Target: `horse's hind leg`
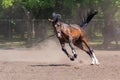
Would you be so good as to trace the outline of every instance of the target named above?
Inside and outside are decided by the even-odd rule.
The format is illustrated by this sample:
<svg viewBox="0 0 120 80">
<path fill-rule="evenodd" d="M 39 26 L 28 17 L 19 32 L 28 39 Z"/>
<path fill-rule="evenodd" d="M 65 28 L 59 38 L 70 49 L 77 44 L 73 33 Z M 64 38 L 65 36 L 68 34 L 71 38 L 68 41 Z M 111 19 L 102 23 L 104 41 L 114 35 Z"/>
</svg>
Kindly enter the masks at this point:
<svg viewBox="0 0 120 80">
<path fill-rule="evenodd" d="M 71 61 L 74 61 L 74 57 L 70 55 L 67 51 L 65 47 L 65 43 L 61 43 L 62 51 L 69 57 Z"/>
<path fill-rule="evenodd" d="M 83 47 L 83 46 L 82 42 L 78 42 L 74 43 L 74 45 L 84 51 L 92 58 L 91 52 L 90 54 L 89 51 Z"/>
<path fill-rule="evenodd" d="M 86 40 L 82 39 L 84 40 L 82 40 L 84 44 L 85 44 L 89 51 L 87 52 L 90 56 L 92 59 L 92 64 L 99 64 L 99 62 L 94 53 L 93 49 L 90 49 L 90 48 Z"/>
<path fill-rule="evenodd" d="M 92 60 L 92 64 L 99 64 L 99 63 L 94 53 L 93 54 L 93 50 L 91 50 L 86 42 L 85 43 L 86 47 L 87 45 L 88 51 L 87 49 L 83 47 L 82 41 L 77 41 L 74 45 L 76 46 L 87 53 L 91 58 Z"/>
</svg>

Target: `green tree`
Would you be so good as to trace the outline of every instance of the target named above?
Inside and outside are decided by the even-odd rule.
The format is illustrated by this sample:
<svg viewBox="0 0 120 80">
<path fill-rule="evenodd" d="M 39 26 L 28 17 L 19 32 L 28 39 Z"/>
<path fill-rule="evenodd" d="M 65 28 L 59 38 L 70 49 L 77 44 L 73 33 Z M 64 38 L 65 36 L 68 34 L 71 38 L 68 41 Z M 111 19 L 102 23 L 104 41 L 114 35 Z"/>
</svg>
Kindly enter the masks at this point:
<svg viewBox="0 0 120 80">
<path fill-rule="evenodd" d="M 114 22 L 112 21 L 114 21 L 116 17 L 115 17 L 117 12 L 119 12 L 118 11 L 120 7 L 119 4 L 120 6 L 120 0 L 99 0 L 99 6 L 102 11 L 103 15 L 104 23 L 105 24 L 103 32 L 104 33 L 103 37 L 104 35 L 104 42 L 103 43 L 105 46 L 106 47 L 110 44 L 111 40 L 115 39 L 115 37 L 113 36 L 115 36 L 114 32 L 116 31 L 114 31 L 116 27 Z M 118 16 L 119 14 L 116 15 Z M 114 37 L 111 37 L 112 36 Z"/>
<path fill-rule="evenodd" d="M 13 5 L 14 1 L 15 0 L 2 0 L 1 6 L 2 4 L 3 8 L 7 8 Z"/>
</svg>

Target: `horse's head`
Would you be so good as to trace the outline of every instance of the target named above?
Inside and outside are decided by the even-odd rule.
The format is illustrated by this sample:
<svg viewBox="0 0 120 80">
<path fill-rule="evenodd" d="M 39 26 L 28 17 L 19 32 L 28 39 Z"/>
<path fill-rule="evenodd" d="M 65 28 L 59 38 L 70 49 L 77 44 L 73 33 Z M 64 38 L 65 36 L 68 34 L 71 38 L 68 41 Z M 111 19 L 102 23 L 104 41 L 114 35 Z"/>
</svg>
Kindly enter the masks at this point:
<svg viewBox="0 0 120 80">
<path fill-rule="evenodd" d="M 57 23 L 57 22 L 61 21 L 61 15 L 59 14 L 53 13 L 52 16 L 53 18 L 52 19 L 48 19 L 49 22 L 53 22 L 52 23 L 54 27 Z"/>
<path fill-rule="evenodd" d="M 50 23 L 51 21 L 54 28 L 55 33 L 56 32 L 58 37 L 62 36 L 61 35 L 61 21 L 60 23 L 61 19 L 61 15 L 59 14 L 54 13 L 52 14 L 53 18 L 54 19 L 48 19 L 48 20 Z"/>
</svg>

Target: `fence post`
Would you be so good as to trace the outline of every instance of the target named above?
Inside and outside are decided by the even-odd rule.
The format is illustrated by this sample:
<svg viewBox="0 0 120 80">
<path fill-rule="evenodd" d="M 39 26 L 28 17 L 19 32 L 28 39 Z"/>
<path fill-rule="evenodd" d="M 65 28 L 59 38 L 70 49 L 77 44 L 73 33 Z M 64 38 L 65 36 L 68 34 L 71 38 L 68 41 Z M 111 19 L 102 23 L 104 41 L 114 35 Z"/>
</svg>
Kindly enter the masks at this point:
<svg viewBox="0 0 120 80">
<path fill-rule="evenodd" d="M 9 39 L 10 41 L 12 39 L 12 35 L 11 26 L 10 22 L 11 24 L 11 20 L 9 18 L 8 23 L 8 27 L 9 35 L 8 33 Z"/>
<path fill-rule="evenodd" d="M 30 13 L 28 10 L 27 15 L 27 36 L 28 40 L 27 38 L 29 44 L 30 43 L 31 43 L 32 36 L 31 33 L 31 26 L 33 26 L 29 24 L 31 24 Z"/>
</svg>

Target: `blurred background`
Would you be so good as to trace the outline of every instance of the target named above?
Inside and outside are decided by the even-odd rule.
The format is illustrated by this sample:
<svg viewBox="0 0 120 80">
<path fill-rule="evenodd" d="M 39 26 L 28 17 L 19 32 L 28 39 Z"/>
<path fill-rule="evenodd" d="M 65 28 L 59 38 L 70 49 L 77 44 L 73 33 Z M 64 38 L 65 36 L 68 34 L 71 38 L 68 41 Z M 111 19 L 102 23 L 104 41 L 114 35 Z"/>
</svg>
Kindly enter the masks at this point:
<svg viewBox="0 0 120 80">
<path fill-rule="evenodd" d="M 0 0 L 0 48 L 4 47 L 19 46 L 26 46 L 30 47 L 34 44 L 40 43 L 41 42 L 46 39 L 47 39 L 53 35 L 54 35 L 53 29 L 51 23 L 49 23 L 47 19 L 50 18 L 52 18 L 52 13 L 54 12 L 58 13 L 62 15 L 62 21 L 63 21 L 69 24 L 72 23 L 76 24 L 80 24 L 83 19 L 83 17 L 85 17 L 87 13 L 90 9 L 94 10 L 98 10 L 98 14 L 96 15 L 85 29 L 88 39 L 93 47 L 97 49 L 110 49 L 119 50 L 120 48 L 120 0 Z"/>
</svg>

